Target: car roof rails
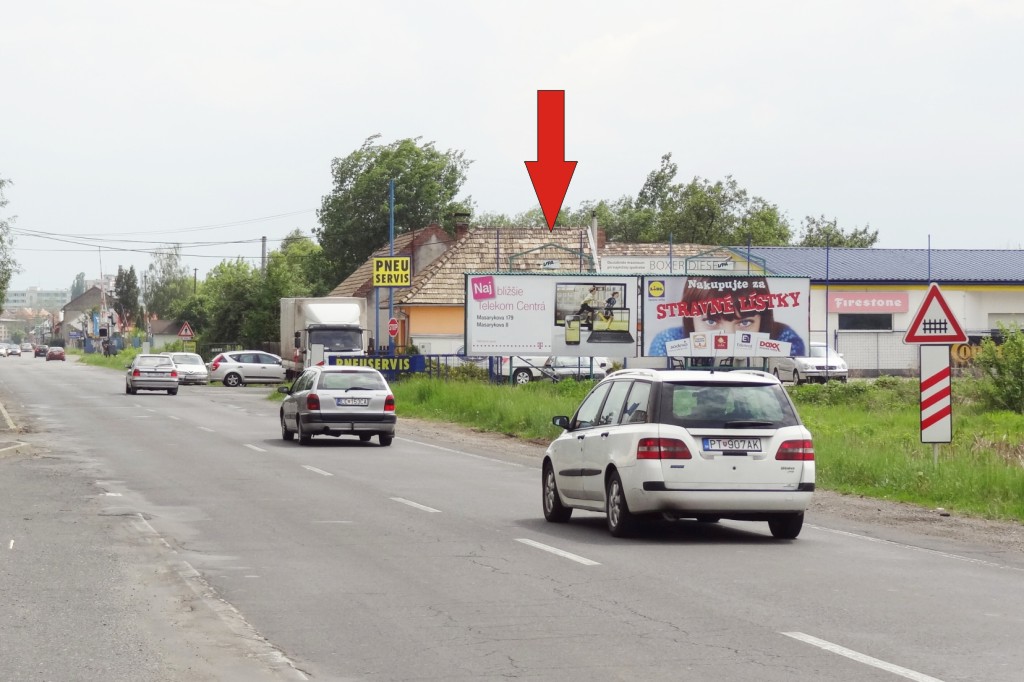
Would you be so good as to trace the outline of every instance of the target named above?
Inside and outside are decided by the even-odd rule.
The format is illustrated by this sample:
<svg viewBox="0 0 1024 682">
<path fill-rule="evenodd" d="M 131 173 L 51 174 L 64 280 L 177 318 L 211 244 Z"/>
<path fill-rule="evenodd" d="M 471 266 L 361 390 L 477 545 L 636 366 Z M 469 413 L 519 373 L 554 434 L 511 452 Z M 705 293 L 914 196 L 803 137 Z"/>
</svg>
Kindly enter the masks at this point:
<svg viewBox="0 0 1024 682">
<path fill-rule="evenodd" d="M 606 376 L 613 377 L 627 375 L 658 376 L 659 374 L 659 370 L 648 368 L 624 368 L 610 373 Z"/>
</svg>

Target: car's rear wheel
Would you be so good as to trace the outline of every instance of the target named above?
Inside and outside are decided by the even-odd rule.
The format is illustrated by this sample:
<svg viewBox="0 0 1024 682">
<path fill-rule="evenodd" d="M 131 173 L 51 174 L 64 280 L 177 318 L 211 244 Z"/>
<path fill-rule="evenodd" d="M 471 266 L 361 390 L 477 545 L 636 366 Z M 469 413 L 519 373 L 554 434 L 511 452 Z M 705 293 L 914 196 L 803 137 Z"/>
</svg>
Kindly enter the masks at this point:
<svg viewBox="0 0 1024 682">
<path fill-rule="evenodd" d="M 794 369 L 792 374 L 792 378 L 794 385 L 799 385 L 803 382 L 798 371 Z"/>
<path fill-rule="evenodd" d="M 300 445 L 308 445 L 311 443 L 312 435 L 304 432 L 301 422 L 301 419 L 297 414 L 296 419 L 296 433 Z"/>
<path fill-rule="evenodd" d="M 384 434 L 379 434 L 378 436 L 379 444 L 386 447 L 391 445 L 393 440 L 393 436 Z"/>
<path fill-rule="evenodd" d="M 799 512 L 790 514 L 781 514 L 773 518 L 768 521 L 770 530 L 773 536 L 780 539 L 795 539 L 800 533 L 804 519 L 804 512 Z"/>
<path fill-rule="evenodd" d="M 295 435 L 287 428 L 283 411 L 283 409 L 280 414 L 280 423 L 281 427 L 282 439 L 286 441 L 292 441 Z"/>
<path fill-rule="evenodd" d="M 697 515 L 696 520 L 700 523 L 718 523 L 721 519 L 721 517 L 712 515 Z"/>
<path fill-rule="evenodd" d="M 126 381 L 125 388 L 125 394 L 132 394 L 132 391 L 128 383 Z"/>
<path fill-rule="evenodd" d="M 167 391 L 168 395 L 177 395 L 178 391 L 177 387 L 174 389 L 168 389 Z"/>
<path fill-rule="evenodd" d="M 367 442 L 371 440 L 372 436 L 371 434 L 359 434 L 358 438 L 359 438 L 360 442 Z"/>
<path fill-rule="evenodd" d="M 513 382 L 521 385 L 530 383 L 532 380 L 532 375 L 530 371 L 526 369 L 518 369 L 513 374 Z"/>
<path fill-rule="evenodd" d="M 232 387 L 238 387 L 243 385 L 242 379 L 240 375 L 232 372 L 225 376 L 222 382 L 225 386 Z"/>
<path fill-rule="evenodd" d="M 574 510 L 570 507 L 566 507 L 561 501 L 557 488 L 557 484 L 552 464 L 548 462 L 544 466 L 542 477 L 542 500 L 545 519 L 550 522 L 563 523 L 569 520 Z"/>
<path fill-rule="evenodd" d="M 634 532 L 636 524 L 636 518 L 629 509 L 620 477 L 617 473 L 612 473 L 607 483 L 606 496 L 606 510 L 608 530 L 615 537 L 627 537 Z"/>
</svg>

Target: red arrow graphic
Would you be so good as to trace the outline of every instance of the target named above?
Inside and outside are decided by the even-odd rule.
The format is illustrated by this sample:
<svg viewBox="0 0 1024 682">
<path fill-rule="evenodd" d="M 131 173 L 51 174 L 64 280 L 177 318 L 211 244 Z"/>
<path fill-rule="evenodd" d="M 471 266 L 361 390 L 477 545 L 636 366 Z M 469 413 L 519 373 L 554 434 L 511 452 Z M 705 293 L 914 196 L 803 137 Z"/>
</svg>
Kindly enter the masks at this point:
<svg viewBox="0 0 1024 682">
<path fill-rule="evenodd" d="M 576 166 L 577 161 L 565 161 L 565 149 L 564 90 L 538 90 L 538 148 L 537 161 L 526 161 L 525 163 L 550 231 L 552 231 Z"/>
</svg>

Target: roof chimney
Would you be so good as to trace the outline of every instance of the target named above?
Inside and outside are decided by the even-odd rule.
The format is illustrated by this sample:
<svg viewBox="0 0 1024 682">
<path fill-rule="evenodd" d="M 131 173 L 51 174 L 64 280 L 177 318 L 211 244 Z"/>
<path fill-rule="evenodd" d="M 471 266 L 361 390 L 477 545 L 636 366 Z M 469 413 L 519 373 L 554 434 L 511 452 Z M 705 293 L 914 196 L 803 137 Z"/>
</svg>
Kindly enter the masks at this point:
<svg viewBox="0 0 1024 682">
<path fill-rule="evenodd" d="M 455 235 L 456 239 L 461 239 L 469 232 L 469 220 L 472 214 L 468 212 L 457 212 L 454 214 L 455 222 Z"/>
</svg>

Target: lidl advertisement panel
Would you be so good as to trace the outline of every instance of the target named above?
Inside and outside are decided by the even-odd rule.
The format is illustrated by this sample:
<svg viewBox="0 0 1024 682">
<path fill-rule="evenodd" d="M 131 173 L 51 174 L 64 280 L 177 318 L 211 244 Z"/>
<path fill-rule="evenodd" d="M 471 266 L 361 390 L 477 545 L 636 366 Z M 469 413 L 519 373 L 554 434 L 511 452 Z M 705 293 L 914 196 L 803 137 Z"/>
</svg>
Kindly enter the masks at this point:
<svg viewBox="0 0 1024 682">
<path fill-rule="evenodd" d="M 715 357 L 767 357 L 806 354 L 809 332 L 809 278 L 710 275 L 644 277 L 641 283 L 644 333 L 643 352 L 644 356 Z"/>
<path fill-rule="evenodd" d="M 638 345 L 637 277 L 568 275 L 466 274 L 466 354 L 483 355 L 509 354 L 628 357 L 636 357 Z"/>
</svg>

